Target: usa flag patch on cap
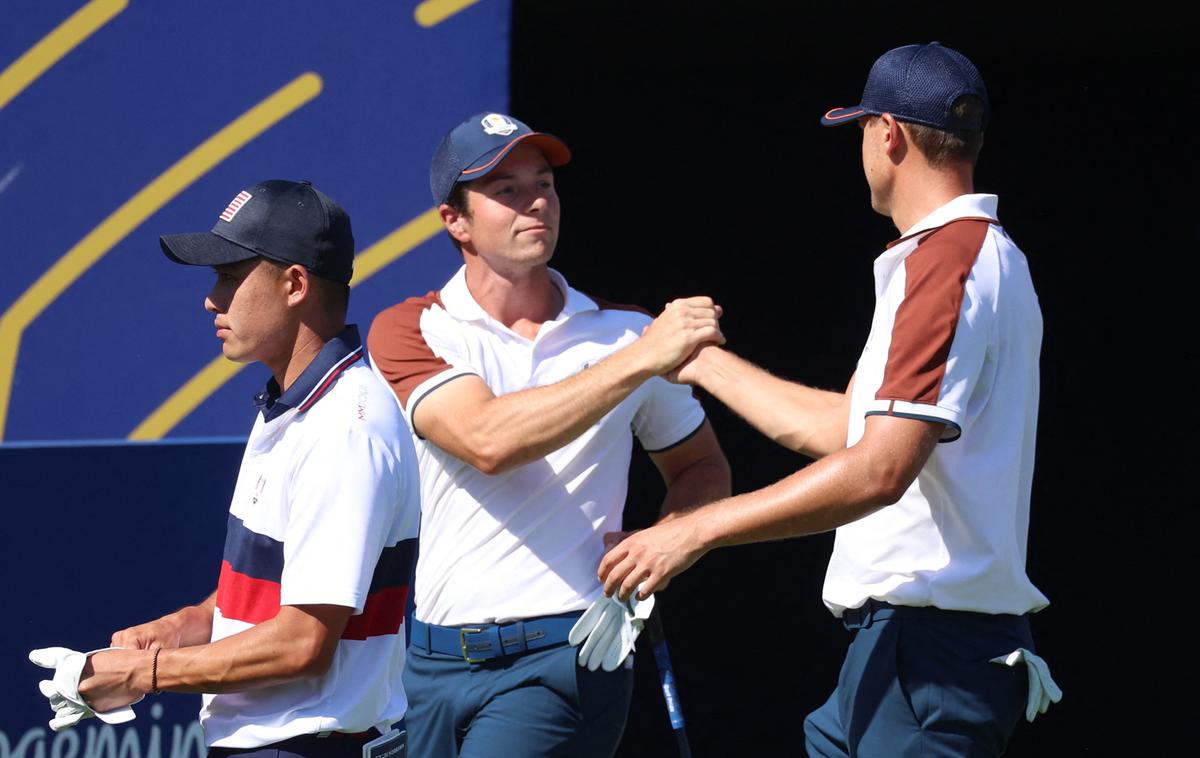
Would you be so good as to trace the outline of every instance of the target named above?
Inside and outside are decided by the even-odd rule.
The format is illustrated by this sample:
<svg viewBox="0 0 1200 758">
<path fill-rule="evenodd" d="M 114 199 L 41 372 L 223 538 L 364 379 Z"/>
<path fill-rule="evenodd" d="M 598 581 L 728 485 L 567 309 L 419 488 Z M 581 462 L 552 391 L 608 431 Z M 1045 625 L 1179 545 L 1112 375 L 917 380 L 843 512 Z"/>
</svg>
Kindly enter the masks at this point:
<svg viewBox="0 0 1200 758">
<path fill-rule="evenodd" d="M 249 199 L 253 196 L 246 191 L 242 191 L 233 199 L 219 217 L 223 221 L 227 222 L 231 221 L 238 212 Z"/>
</svg>

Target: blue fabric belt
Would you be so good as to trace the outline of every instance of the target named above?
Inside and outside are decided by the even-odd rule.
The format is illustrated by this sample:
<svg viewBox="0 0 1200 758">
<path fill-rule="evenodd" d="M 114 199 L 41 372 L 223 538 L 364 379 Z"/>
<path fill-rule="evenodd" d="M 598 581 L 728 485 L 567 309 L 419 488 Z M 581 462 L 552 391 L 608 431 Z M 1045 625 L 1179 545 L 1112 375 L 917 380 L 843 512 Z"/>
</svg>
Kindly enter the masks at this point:
<svg viewBox="0 0 1200 758">
<path fill-rule="evenodd" d="M 427 624 L 414 618 L 411 624 L 411 644 L 430 652 L 459 657 L 468 663 L 479 663 L 565 644 L 570 630 L 583 612 L 562 614 L 528 619 L 501 624 L 478 624 L 453 627 Z"/>
</svg>

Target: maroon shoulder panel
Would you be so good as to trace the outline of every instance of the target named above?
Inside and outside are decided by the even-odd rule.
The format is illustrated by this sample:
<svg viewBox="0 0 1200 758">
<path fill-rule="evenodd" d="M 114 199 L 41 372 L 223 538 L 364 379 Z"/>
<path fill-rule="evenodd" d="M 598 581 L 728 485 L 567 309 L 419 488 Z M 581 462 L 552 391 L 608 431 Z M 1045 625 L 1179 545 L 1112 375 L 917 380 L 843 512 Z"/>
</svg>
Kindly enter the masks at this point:
<svg viewBox="0 0 1200 758">
<path fill-rule="evenodd" d="M 367 341 L 371 359 L 388 382 L 404 407 L 408 408 L 408 400 L 412 392 L 421 382 L 449 368 L 449 364 L 434 354 L 423 337 L 420 326 L 421 314 L 433 305 L 441 305 L 439 292 L 431 292 L 423 297 L 411 298 L 385 310 L 376 316 L 369 331 Z"/>
<path fill-rule="evenodd" d="M 927 234 L 905 261 L 905 296 L 896 313 L 883 380 L 875 399 L 936 404 L 958 321 L 966 282 L 988 230 L 989 220 L 963 219 L 954 221 Z"/>
</svg>

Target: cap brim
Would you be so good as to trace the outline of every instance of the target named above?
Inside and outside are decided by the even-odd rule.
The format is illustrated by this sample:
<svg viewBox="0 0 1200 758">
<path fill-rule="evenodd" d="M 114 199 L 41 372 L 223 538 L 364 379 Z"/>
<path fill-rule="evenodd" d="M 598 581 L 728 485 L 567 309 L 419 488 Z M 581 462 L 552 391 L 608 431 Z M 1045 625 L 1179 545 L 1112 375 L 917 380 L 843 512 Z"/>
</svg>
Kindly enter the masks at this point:
<svg viewBox="0 0 1200 758">
<path fill-rule="evenodd" d="M 160 245 L 165 255 L 174 262 L 187 265 L 215 266 L 239 262 L 259 256 L 259 253 L 225 239 L 212 232 L 169 235 L 160 236 Z"/>
<path fill-rule="evenodd" d="M 834 108 L 828 111 L 821 119 L 822 126 L 837 126 L 853 122 L 864 115 L 868 115 L 866 109 L 861 105 L 841 108 Z"/>
<path fill-rule="evenodd" d="M 484 163 L 476 167 L 469 167 L 463 170 L 458 181 L 472 181 L 482 177 L 497 167 L 512 150 L 519 144 L 528 143 L 538 148 L 543 154 L 551 166 L 556 167 L 567 164 L 571 158 L 570 151 L 562 140 L 550 134 L 541 132 L 530 132 L 515 138 L 506 145 Z"/>
</svg>

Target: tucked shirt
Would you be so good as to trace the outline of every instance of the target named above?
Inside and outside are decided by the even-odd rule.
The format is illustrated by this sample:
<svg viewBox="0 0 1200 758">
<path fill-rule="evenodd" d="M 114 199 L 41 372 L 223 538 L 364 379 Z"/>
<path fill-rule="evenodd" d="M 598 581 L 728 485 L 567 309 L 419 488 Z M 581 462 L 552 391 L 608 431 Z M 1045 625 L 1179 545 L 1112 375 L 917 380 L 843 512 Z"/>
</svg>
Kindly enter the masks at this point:
<svg viewBox="0 0 1200 758">
<path fill-rule="evenodd" d="M 872 598 L 896 604 L 993 613 L 1020 614 L 1041 609 L 1049 602 L 1028 578 L 1025 569 L 1039 389 L 1039 359 L 1043 320 L 1025 257 L 997 221 L 995 195 L 962 195 L 931 213 L 890 246 L 874 263 L 876 302 L 870 334 L 860 358 L 850 401 L 848 447 L 862 439 L 867 415 L 890 415 L 944 424 L 941 442 L 899 501 L 838 529 L 822 595 L 835 616 Z"/>
<path fill-rule="evenodd" d="M 355 609 L 336 647 L 333 663 L 325 674 L 242 692 L 204 696 L 200 718 L 210 747 L 251 748 L 318 731 L 360 732 L 376 726 L 384 730 L 405 715 L 407 703 L 400 677 L 404 662 L 404 614 L 410 586 L 419 524 L 419 474 L 408 428 L 388 389 L 366 365 L 358 332 L 353 326 L 329 342 L 286 392 L 270 386 L 256 398 L 260 409 L 248 440 L 231 505 L 213 620 L 212 641 L 221 640 L 275 617 L 283 605 L 330 604 Z"/>
<path fill-rule="evenodd" d="M 487 475 L 423 438 L 415 439 L 421 471 L 423 509 L 420 551 L 416 575 L 415 615 L 424 622 L 443 625 L 503 622 L 585 609 L 602 591 L 595 572 L 604 552 L 602 534 L 621 529 L 633 435 L 649 451 L 664 450 L 685 440 L 702 426 L 705 414 L 690 389 L 656 377 L 646 382 L 580 436 L 540 459 L 501 474 Z M 563 381 L 636 340 L 651 319 L 647 313 L 593 299 L 569 287 L 559 273 L 550 271 L 566 305 L 554 320 L 544 323 L 530 341 L 490 317 L 469 294 L 463 267 L 440 291 L 393 306 L 376 317 L 367 340 L 374 366 L 391 386 L 408 419 L 423 399 L 462 376 L 479 376 L 496 396 Z"/>
</svg>

